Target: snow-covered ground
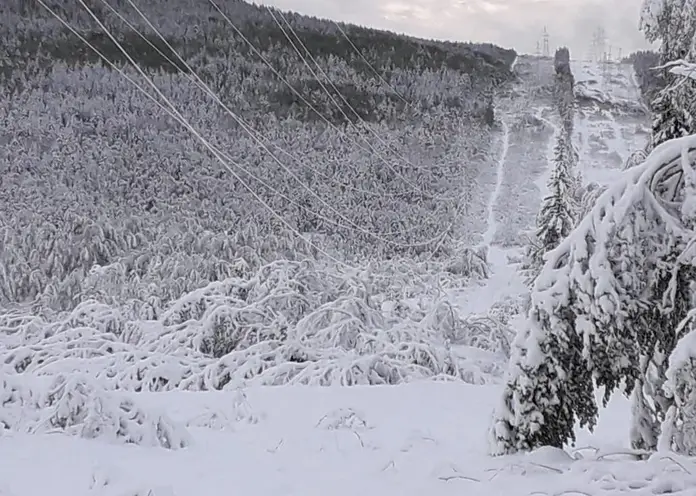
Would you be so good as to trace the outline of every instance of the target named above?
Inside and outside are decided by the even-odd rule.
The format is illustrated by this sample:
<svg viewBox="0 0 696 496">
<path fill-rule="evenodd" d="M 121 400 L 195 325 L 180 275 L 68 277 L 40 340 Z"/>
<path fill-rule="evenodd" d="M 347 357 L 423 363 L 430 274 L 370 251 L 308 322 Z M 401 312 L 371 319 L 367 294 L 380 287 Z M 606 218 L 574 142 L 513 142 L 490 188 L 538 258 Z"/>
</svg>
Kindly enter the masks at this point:
<svg viewBox="0 0 696 496">
<path fill-rule="evenodd" d="M 571 65 L 576 81 L 576 95 L 579 106 L 576 119 L 575 134 L 575 142 L 579 148 L 581 170 L 586 182 L 590 181 L 605 185 L 613 182 L 632 153 L 643 148 L 649 136 L 650 124 L 646 110 L 640 100 L 640 93 L 631 64 L 608 64 L 604 67 L 590 62 L 573 61 Z"/>
<path fill-rule="evenodd" d="M 629 405 L 625 398 L 615 397 L 606 409 L 594 434 L 579 429 L 577 447 L 565 451 L 546 449 L 527 455 L 493 458 L 486 455 L 486 433 L 491 413 L 501 393 L 498 385 L 478 386 L 447 382 L 420 382 L 396 386 L 349 387 L 250 387 L 240 391 L 138 393 L 138 405 L 150 412 L 160 410 L 173 420 L 176 429 L 189 432 L 191 445 L 177 450 L 110 443 L 100 439 L 87 440 L 56 433 L 3 433 L 0 439 L 0 496 L 128 496 L 303 495 L 495 495 L 508 496 L 549 495 L 567 496 L 696 494 L 696 467 L 686 460 L 657 455 L 643 462 L 627 451 Z M 488 251 L 492 275 L 483 283 L 451 296 L 452 302 L 465 312 L 483 314 L 500 304 L 519 308 L 526 291 L 514 262 L 525 242 L 524 233 L 532 227 L 545 185 L 553 139 L 558 124 L 548 92 L 537 90 L 550 82 L 552 63 L 521 58 L 515 68 L 522 81 L 500 100 L 497 111 L 501 124 L 499 157 L 484 181 L 488 200 L 475 234 L 480 248 Z M 640 113 L 635 84 L 629 66 L 616 66 L 616 73 L 602 84 L 598 68 L 582 63 L 573 63 L 581 100 L 576 126 L 582 171 L 586 181 L 610 182 L 632 150 L 642 147 L 648 118 Z M 524 318 L 517 316 L 511 323 L 519 326 Z"/>
<path fill-rule="evenodd" d="M 192 446 L 179 450 L 113 445 L 97 441 L 71 438 L 58 434 L 33 435 L 15 434 L 0 438 L 0 493 L 4 496 L 80 496 L 84 495 L 143 496 L 304 495 L 462 495 L 615 495 L 633 489 L 629 494 L 650 495 L 675 492 L 696 480 L 696 469 L 686 461 L 656 457 L 647 462 L 637 462 L 622 448 L 626 436 L 628 407 L 626 399 L 616 398 L 603 415 L 594 435 L 581 430 L 576 449 L 560 450 L 546 449 L 527 455 L 488 459 L 485 453 L 485 435 L 490 413 L 500 393 L 497 388 L 448 383 L 423 383 L 388 387 L 319 388 L 291 387 L 252 389 L 242 393 L 159 393 L 142 397 L 141 403 L 165 410 L 176 421 L 187 427 L 193 439 Z"/>
<path fill-rule="evenodd" d="M 523 316 L 514 314 L 523 308 L 523 299 L 527 290 L 514 261 L 519 260 L 527 243 L 526 235 L 534 229 L 538 208 L 544 194 L 557 125 L 551 94 L 548 90 L 553 82 L 553 66 L 550 60 L 538 60 L 521 55 L 514 66 L 519 80 L 508 94 L 502 95 L 496 107 L 501 129 L 501 150 L 496 166 L 496 178 L 490 194 L 486 220 L 486 227 L 480 246 L 487 250 L 491 273 L 488 279 L 472 286 L 457 295 L 456 304 L 464 309 L 464 313 L 484 314 L 497 304 L 512 309 L 512 327 Z"/>
</svg>

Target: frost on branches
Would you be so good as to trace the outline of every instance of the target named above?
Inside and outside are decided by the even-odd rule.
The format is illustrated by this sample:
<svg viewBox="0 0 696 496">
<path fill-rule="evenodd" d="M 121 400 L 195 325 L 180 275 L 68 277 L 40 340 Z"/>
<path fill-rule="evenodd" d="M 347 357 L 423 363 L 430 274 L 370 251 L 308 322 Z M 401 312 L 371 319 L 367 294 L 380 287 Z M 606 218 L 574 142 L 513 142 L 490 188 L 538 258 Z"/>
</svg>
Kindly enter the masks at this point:
<svg viewBox="0 0 696 496">
<path fill-rule="evenodd" d="M 569 236 L 550 254 L 533 288 L 531 306 L 525 328 L 519 332 L 512 354 L 510 370 L 502 400 L 495 414 L 490 432 L 491 453 L 500 454 L 532 449 L 545 445 L 560 447 L 574 439 L 574 424 L 594 426 L 598 411 L 594 398 L 594 385 L 606 387 L 605 401 L 623 383 L 634 396 L 633 446 L 652 449 L 657 447 L 656 436 L 667 412 L 682 401 L 663 393 L 668 357 L 675 347 L 680 323 L 692 308 L 690 283 L 696 273 L 693 199 L 696 195 L 693 165 L 696 160 L 696 135 L 660 144 L 644 163 L 627 171 L 619 182 L 602 194 L 589 214 Z"/>
<path fill-rule="evenodd" d="M 665 384 L 667 396 L 674 400 L 667 412 L 662 427 L 660 442 L 660 448 L 664 450 L 671 450 L 691 456 L 696 455 L 696 332 L 694 332 L 694 319 L 696 315 L 696 311 L 692 310 L 677 330 L 682 337 L 677 344 L 669 359 L 669 367 L 666 373 L 667 380 Z"/>
<path fill-rule="evenodd" d="M 184 448 L 190 444 L 190 438 L 186 429 L 170 420 L 166 415 L 148 411 L 138 406 L 133 400 L 102 389 L 94 381 L 80 375 L 68 377 L 61 374 L 54 377 L 46 391 L 31 379 L 35 377 L 14 374 L 6 369 L 0 382 L 0 433 L 4 430 L 31 432 L 48 432 L 61 431 L 74 436 L 90 439 L 101 438 L 111 441 L 170 449 Z"/>
<path fill-rule="evenodd" d="M 17 313 L 0 314 L 0 361 L 17 374 L 52 376 L 62 373 L 77 373 L 94 378 L 106 390 L 142 391 L 236 389 L 241 384 L 277 385 L 288 384 L 321 385 L 394 384 L 427 377 L 450 376 L 478 385 L 502 374 L 501 360 L 509 358 L 508 327 L 497 319 L 463 315 L 432 288 L 457 287 L 459 278 L 438 273 L 438 280 L 427 279 L 427 274 L 407 262 L 381 262 L 381 270 L 367 268 L 357 274 L 312 262 L 277 261 L 252 272 L 209 284 L 166 304 L 154 300 L 154 308 L 163 308 L 154 320 L 144 320 L 126 307 L 102 304 L 94 300 L 83 301 L 72 311 L 55 315 L 33 316 Z M 414 287 L 414 279 L 422 282 L 423 288 Z"/>
<path fill-rule="evenodd" d="M 696 98 L 696 82 L 689 78 L 678 77 L 669 68 L 669 62 L 678 60 L 694 61 L 694 37 L 696 33 L 696 0 L 645 0 L 642 9 L 640 27 L 649 42 L 660 42 L 660 53 L 663 76 L 666 82 L 665 87 L 657 96 L 651 105 L 654 111 L 652 145 L 655 146 L 668 140 L 692 134 L 695 130 L 694 113 L 696 109 L 694 102 Z"/>
<path fill-rule="evenodd" d="M 574 170 L 579 160 L 579 154 L 572 142 L 575 103 L 574 80 L 570 65 L 570 51 L 564 47 L 556 51 L 554 62 L 555 71 L 554 92 L 554 103 L 562 124 L 557 133 L 550 176 L 547 182 L 549 194 L 543 199 L 537 219 L 536 235 L 527 248 L 521 270 L 527 284 L 531 285 L 541 269 L 545 254 L 557 246 L 561 240 L 565 238 L 575 225 L 575 219 L 582 193 L 581 180 Z"/>
</svg>

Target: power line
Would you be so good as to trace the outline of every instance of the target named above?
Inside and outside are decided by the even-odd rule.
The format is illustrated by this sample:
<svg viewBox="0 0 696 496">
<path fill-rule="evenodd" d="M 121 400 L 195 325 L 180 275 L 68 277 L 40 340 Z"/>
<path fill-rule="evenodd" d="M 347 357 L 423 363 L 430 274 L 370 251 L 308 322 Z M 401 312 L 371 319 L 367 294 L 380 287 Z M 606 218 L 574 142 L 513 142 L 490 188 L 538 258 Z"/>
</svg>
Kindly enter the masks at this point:
<svg viewBox="0 0 696 496">
<path fill-rule="evenodd" d="M 182 125 L 207 148 L 241 185 L 275 217 L 296 235 L 325 256 L 343 266 L 351 268 L 309 240 L 290 224 L 264 200 L 236 173 L 231 169 L 230 164 L 261 184 L 282 198 L 304 209 L 309 213 L 338 227 L 350 228 L 301 206 L 291 199 L 251 173 L 204 137 L 190 123 L 177 109 L 146 74 L 122 45 L 96 16 L 83 0 L 77 0 L 87 11 L 140 75 L 164 102 L 166 106 L 143 88 L 110 60 L 41 0 L 36 0 L 111 67 L 119 73 L 149 99 Z M 382 240 L 396 246 L 409 247 L 428 246 L 440 242 L 441 237 L 448 233 L 451 226 L 425 243 L 411 244 L 404 244 Z M 163 41 L 186 66 L 190 71 L 190 67 L 181 57 L 164 39 Z M 127 1 L 137 9 L 131 0 Z M 160 33 L 155 29 L 159 37 L 163 39 Z M 369 230 L 364 232 L 369 235 Z M 146 17 L 146 21 L 152 27 Z M 361 231 L 363 229 L 351 229 Z"/>
<path fill-rule="evenodd" d="M 382 138 L 371 126 L 369 126 L 336 86 L 328 75 L 315 58 L 282 12 L 277 10 L 278 14 L 287 28 L 287 31 L 280 23 L 274 11 L 271 7 L 266 6 L 267 10 L 290 44 L 322 88 L 335 106 L 344 117 L 353 127 L 357 129 L 343 109 L 320 79 L 318 75 L 308 62 L 307 59 L 311 60 L 318 71 L 325 79 L 341 100 L 368 132 L 389 151 L 406 164 L 417 170 L 424 169 L 430 169 L 431 167 L 416 166 L 387 143 Z M 288 31 L 296 40 L 297 44 L 289 36 Z M 299 47 L 301 47 L 305 53 L 306 57 L 300 52 Z"/>
<path fill-rule="evenodd" d="M 320 112 L 283 76 L 278 72 L 268 60 L 254 45 L 222 10 L 215 0 L 209 0 L 209 2 L 235 32 L 250 48 L 271 70 L 294 94 L 329 126 L 354 145 L 364 151 L 373 155 L 383 162 L 386 167 L 409 186 L 410 189 L 425 198 L 442 201 L 443 197 L 437 197 L 424 192 L 413 183 L 396 170 L 393 166 L 375 147 L 370 141 L 359 133 L 359 129 L 347 116 L 342 108 L 335 100 L 331 94 L 324 88 L 327 93 L 334 104 L 348 121 L 349 125 L 358 131 L 358 138 L 364 142 L 366 146 L 360 144 L 332 122 Z M 291 42 L 292 46 L 302 59 L 302 56 L 295 44 Z M 307 61 L 303 58 L 304 64 L 313 72 Z M 318 78 L 314 72 L 314 76 L 323 88 L 323 84 Z M 454 200 L 455 197 L 445 199 Z M 284 36 L 288 37 L 287 32 Z"/>
<path fill-rule="evenodd" d="M 83 0 L 78 0 L 107 35 L 136 69 L 139 74 L 153 87 L 155 91 L 168 105 L 170 110 L 146 91 L 112 62 L 62 18 L 48 5 L 42 0 L 36 0 L 40 4 L 99 56 L 113 68 L 138 88 L 146 96 L 152 100 L 183 125 L 205 146 L 245 189 L 275 217 L 292 232 L 301 239 L 339 265 L 350 269 L 354 268 L 339 260 L 304 236 L 277 212 L 265 201 L 236 173 L 232 169 L 229 164 L 238 165 L 230 159 L 228 163 L 223 158 L 222 153 L 196 130 L 169 101 L 154 83 L 134 61 L 118 40 L 113 36 Z"/>
<path fill-rule="evenodd" d="M 402 235 L 410 231 L 401 231 L 382 233 L 376 233 L 363 228 L 343 215 L 308 186 L 301 181 L 297 175 L 293 172 L 275 156 L 261 140 L 261 135 L 252 128 L 240 117 L 231 110 L 210 88 L 198 75 L 135 4 L 132 0 L 126 0 L 135 10 L 165 45 L 174 55 L 188 72 L 189 74 L 183 73 L 190 80 L 215 100 L 255 142 L 263 150 L 306 191 L 331 211 L 335 213 L 340 219 L 350 225 L 353 230 L 372 236 L 381 241 L 390 244 L 395 243 L 382 238 L 382 236 L 400 234 Z M 250 174 L 242 168 L 246 173 L 279 196 L 301 209 L 339 227 L 346 227 L 318 214 L 299 204 L 276 190 L 260 179 Z M 162 52 L 141 33 L 105 0 L 100 1 L 151 46 L 176 67 L 172 60 Z M 286 152 L 292 158 L 301 163 L 297 158 Z M 283 151 L 280 147 L 276 147 Z"/>
<path fill-rule="evenodd" d="M 405 98 L 396 88 L 384 79 L 384 78 L 374 67 L 366 58 L 349 37 L 336 21 L 332 21 L 335 26 L 354 50 L 368 66 L 383 84 L 390 88 L 397 96 L 400 99 L 408 106 L 411 106 L 411 103 L 407 100 Z"/>
</svg>

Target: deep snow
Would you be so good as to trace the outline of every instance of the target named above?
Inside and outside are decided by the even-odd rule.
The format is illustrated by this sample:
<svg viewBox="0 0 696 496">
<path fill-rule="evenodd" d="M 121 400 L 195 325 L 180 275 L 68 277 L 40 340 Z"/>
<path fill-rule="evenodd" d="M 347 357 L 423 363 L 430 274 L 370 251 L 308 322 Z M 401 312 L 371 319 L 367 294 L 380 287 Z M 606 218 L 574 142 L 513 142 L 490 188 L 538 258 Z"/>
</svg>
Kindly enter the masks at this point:
<svg viewBox="0 0 696 496">
<path fill-rule="evenodd" d="M 627 399 L 616 396 L 602 414 L 595 433 L 579 430 L 576 447 L 565 450 L 544 449 L 531 454 L 497 458 L 487 457 L 486 430 L 500 393 L 500 385 L 475 386 L 458 383 L 420 382 L 397 386 L 303 388 L 299 387 L 249 388 L 235 392 L 179 392 L 138 394 L 140 404 L 162 411 L 188 429 L 194 441 L 190 447 L 174 451 L 73 438 L 60 434 L 4 433 L 0 438 L 0 496 L 77 496 L 86 495 L 141 496 L 289 495 L 417 495 L 428 494 L 525 496 L 535 494 L 564 496 L 629 494 L 696 494 L 696 467 L 690 461 L 657 454 L 647 461 L 637 461 L 627 450 L 629 405 Z M 451 297 L 465 311 L 481 314 L 502 303 L 519 304 L 527 292 L 514 262 L 525 242 L 523 235 L 533 226 L 551 159 L 550 154 L 557 125 L 548 95 L 531 93 L 523 84 L 499 104 L 502 112 L 501 156 L 491 177 L 487 208 L 482 213 L 479 245 L 488 251 L 492 276 L 485 281 Z M 612 180 L 630 152 L 641 146 L 644 135 L 636 131 L 647 126 L 646 116 L 628 109 L 638 100 L 629 66 L 618 66 L 616 76 L 596 84 L 598 68 L 582 63 L 572 65 L 584 99 L 575 122 L 584 180 L 606 183 Z M 515 70 L 537 72 L 536 77 L 548 78 L 552 66 L 521 57 Z M 524 317 L 519 315 L 512 320 L 513 327 L 523 325 Z"/>
<path fill-rule="evenodd" d="M 585 182 L 595 182 L 601 185 L 607 185 L 615 180 L 631 154 L 645 146 L 650 132 L 650 119 L 640 99 L 640 91 L 637 85 L 631 64 L 608 64 L 606 69 L 589 62 L 572 61 L 571 65 L 576 81 L 576 94 L 579 104 L 576 121 L 574 142 L 579 146 L 580 158 L 579 163 Z"/>
<path fill-rule="evenodd" d="M 251 389 L 243 393 L 159 393 L 143 396 L 141 402 L 167 411 L 174 420 L 189 426 L 194 445 L 179 451 L 116 445 L 56 435 L 11 434 L 0 439 L 0 494 L 16 496 L 148 495 L 211 496 L 232 494 L 267 495 L 415 495 L 430 494 L 503 495 L 558 494 L 573 489 L 594 495 L 616 494 L 629 487 L 644 488 L 631 494 L 664 494 L 659 488 L 682 487 L 695 479 L 696 468 L 684 460 L 654 458 L 647 462 L 636 462 L 625 452 L 627 400 L 616 397 L 603 414 L 594 435 L 580 430 L 576 450 L 543 449 L 528 455 L 494 458 L 486 457 L 486 433 L 490 412 L 498 398 L 498 388 L 449 383 L 421 383 L 387 387 L 321 388 L 289 387 Z"/>
</svg>

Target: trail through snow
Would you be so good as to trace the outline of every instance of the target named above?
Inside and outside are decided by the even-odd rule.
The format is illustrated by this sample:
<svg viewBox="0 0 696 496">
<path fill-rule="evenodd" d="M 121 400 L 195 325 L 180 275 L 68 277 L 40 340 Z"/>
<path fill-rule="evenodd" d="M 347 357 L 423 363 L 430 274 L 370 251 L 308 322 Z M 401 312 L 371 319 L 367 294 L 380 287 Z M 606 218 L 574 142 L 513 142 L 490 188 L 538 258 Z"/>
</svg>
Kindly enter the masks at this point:
<svg viewBox="0 0 696 496">
<path fill-rule="evenodd" d="M 487 209 L 488 214 L 487 219 L 487 228 L 483 235 L 482 245 L 486 247 L 490 247 L 498 228 L 498 224 L 496 220 L 496 209 L 504 178 L 504 172 L 510 144 L 510 132 L 509 125 L 506 121 L 506 117 L 504 114 L 501 119 L 502 135 L 502 150 L 501 155 L 497 163 L 496 172 L 496 183 L 490 198 Z"/>
<path fill-rule="evenodd" d="M 499 201 L 508 162 L 508 155 L 510 148 L 510 126 L 507 121 L 508 116 L 504 113 L 501 118 L 501 154 L 496 167 L 496 182 L 487 207 L 487 228 L 483 235 L 482 242 L 479 247 L 486 250 L 490 271 L 489 277 L 479 285 L 473 285 L 465 290 L 460 297 L 460 306 L 464 309 L 464 313 L 481 314 L 487 314 L 493 305 L 511 298 L 515 298 L 524 293 L 525 286 L 514 265 L 510 264 L 509 257 L 518 251 L 514 248 L 503 248 L 493 243 L 500 226 L 496 217 L 498 213 Z"/>
<path fill-rule="evenodd" d="M 543 77 L 535 60 L 534 70 L 530 75 L 518 74 L 520 79 L 514 86 L 509 95 L 502 96 L 497 103 L 496 111 L 500 116 L 500 133 L 501 151 L 496 166 L 496 180 L 488 201 L 486 228 L 478 248 L 486 251 L 490 272 L 489 277 L 478 284 L 473 284 L 459 294 L 458 303 L 463 313 L 488 314 L 494 305 L 509 303 L 522 309 L 521 301 L 529 291 L 518 271 L 519 260 L 523 253 L 525 240 L 522 235 L 526 230 L 533 227 L 533 221 L 536 211 L 522 220 L 524 225 L 517 224 L 512 226 L 506 221 L 518 212 L 507 211 L 510 199 L 505 197 L 510 188 L 520 188 L 519 179 L 523 176 L 537 176 L 530 181 L 540 189 L 535 193 L 541 200 L 541 186 L 545 187 L 546 164 L 541 164 L 542 175 L 535 174 L 525 161 L 524 148 L 529 146 L 552 147 L 552 142 L 529 143 L 530 135 L 525 134 L 530 125 L 527 117 L 534 117 L 556 129 L 555 125 L 542 115 L 548 111 L 548 102 L 535 101 L 535 97 L 528 90 L 529 78 L 533 78 L 532 86 L 538 84 L 537 78 Z M 505 229 L 513 229 L 514 243 L 504 244 L 501 229 L 501 219 L 505 222 Z M 531 63 L 523 57 L 518 57 L 513 66 L 522 72 Z M 512 317 L 512 324 L 521 323 L 522 314 Z M 513 124 L 515 128 L 515 154 L 510 153 L 513 147 Z M 534 104 L 540 105 L 534 110 Z"/>
</svg>

